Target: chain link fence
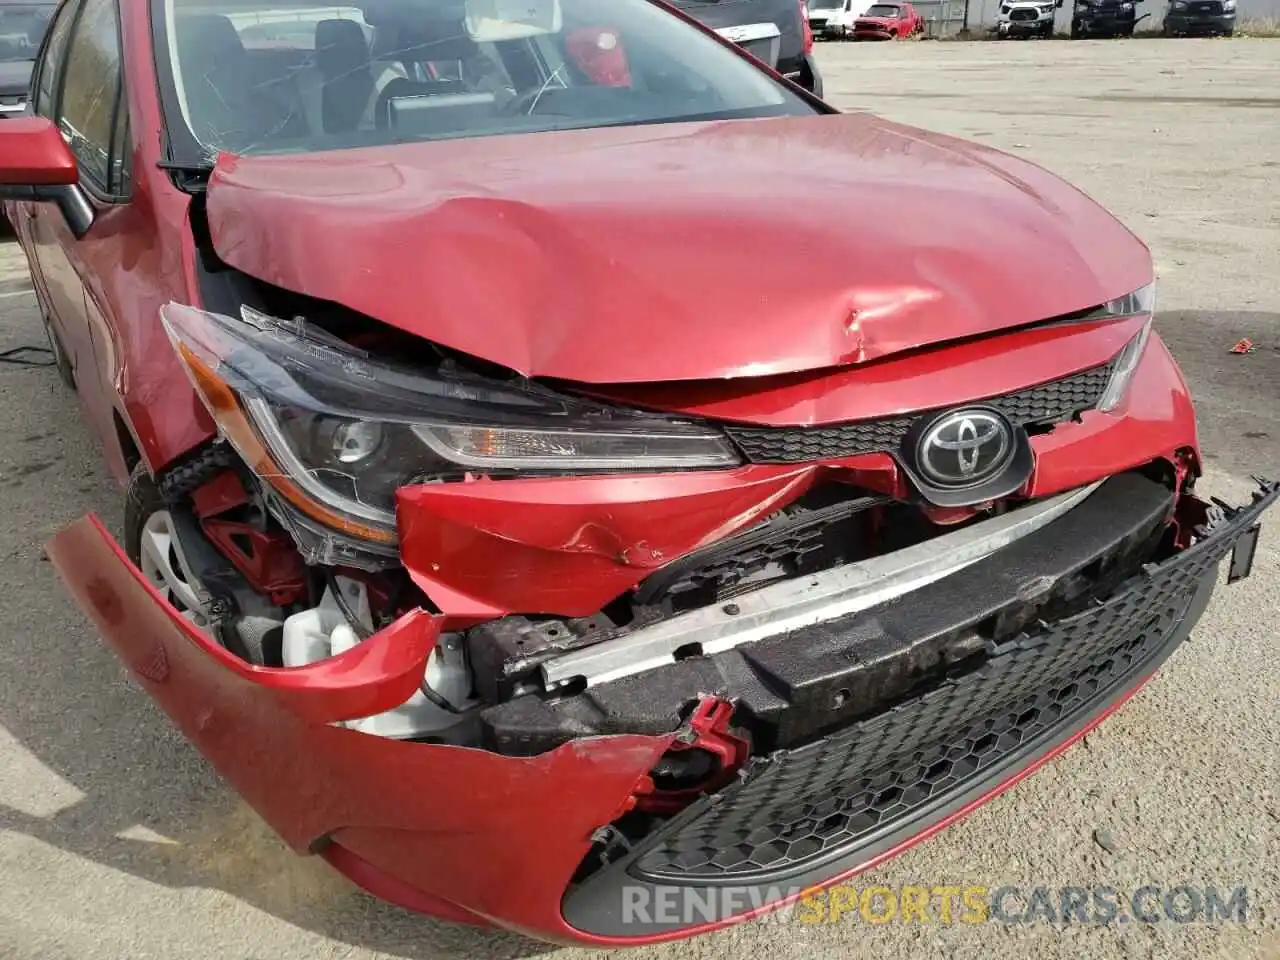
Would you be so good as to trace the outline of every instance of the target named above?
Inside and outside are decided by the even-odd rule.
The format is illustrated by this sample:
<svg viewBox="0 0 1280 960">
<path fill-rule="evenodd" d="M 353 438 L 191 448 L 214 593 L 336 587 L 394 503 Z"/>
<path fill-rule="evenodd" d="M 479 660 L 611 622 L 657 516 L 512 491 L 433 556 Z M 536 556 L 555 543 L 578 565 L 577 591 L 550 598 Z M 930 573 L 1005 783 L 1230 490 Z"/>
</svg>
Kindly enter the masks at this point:
<svg viewBox="0 0 1280 960">
<path fill-rule="evenodd" d="M 913 0 L 913 4 L 923 17 L 925 24 L 924 36 L 928 38 L 943 38 L 957 35 L 963 26 L 965 5 L 964 0 Z"/>
</svg>

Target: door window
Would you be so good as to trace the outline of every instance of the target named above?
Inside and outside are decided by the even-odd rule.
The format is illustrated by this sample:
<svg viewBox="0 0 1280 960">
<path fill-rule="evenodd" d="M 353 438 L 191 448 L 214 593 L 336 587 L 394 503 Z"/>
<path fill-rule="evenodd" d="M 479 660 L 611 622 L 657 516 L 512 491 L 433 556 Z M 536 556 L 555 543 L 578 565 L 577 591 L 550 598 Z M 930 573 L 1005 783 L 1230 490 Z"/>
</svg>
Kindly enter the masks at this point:
<svg viewBox="0 0 1280 960">
<path fill-rule="evenodd" d="M 59 78 L 68 36 L 80 5 L 78 0 L 71 0 L 61 7 L 51 28 L 39 62 L 33 107 L 36 113 L 46 117 L 52 117 Z"/>
<path fill-rule="evenodd" d="M 117 110 L 121 105 L 121 58 L 116 0 L 84 0 L 84 5 L 68 45 L 55 118 L 78 162 L 82 177 L 104 193 L 111 192 L 113 134 L 117 127 Z"/>
<path fill-rule="evenodd" d="M 118 99 L 111 151 L 110 176 L 108 191 L 112 196 L 125 197 L 131 193 L 131 177 L 132 149 L 129 125 L 127 100 L 123 87 L 118 94 Z"/>
</svg>

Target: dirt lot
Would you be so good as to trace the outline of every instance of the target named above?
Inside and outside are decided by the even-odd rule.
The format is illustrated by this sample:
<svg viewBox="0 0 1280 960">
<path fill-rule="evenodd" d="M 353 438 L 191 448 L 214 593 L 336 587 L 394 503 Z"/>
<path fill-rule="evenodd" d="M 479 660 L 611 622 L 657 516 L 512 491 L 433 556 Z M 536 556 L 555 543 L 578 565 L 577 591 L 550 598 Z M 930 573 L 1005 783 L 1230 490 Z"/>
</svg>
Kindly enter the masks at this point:
<svg viewBox="0 0 1280 960">
<path fill-rule="evenodd" d="M 0 636 L 0 958 L 404 958 L 524 956 L 547 948 L 416 918 L 362 897 L 317 862 L 288 855 L 129 682 L 58 588 L 39 544 L 63 523 L 90 508 L 119 523 L 118 503 L 74 404 L 51 371 L 0 367 L 0 619 L 10 625 Z M 1197 393 L 1212 490 L 1240 496 L 1248 473 L 1280 471 L 1280 41 L 825 44 L 819 52 L 832 101 L 980 140 L 1043 163 L 1099 198 L 1152 245 L 1160 279 L 1159 324 Z M 1252 580 L 1219 594 L 1194 637 L 1138 697 L 1081 745 L 970 818 L 863 879 L 886 884 L 1107 885 L 1122 890 L 1187 883 L 1251 888 L 1248 924 L 1002 925 L 749 924 L 702 940 L 638 951 L 645 959 L 718 956 L 1223 957 L 1280 956 L 1280 688 L 1275 621 L 1280 585 L 1280 514 L 1273 514 Z M 0 241 L 0 349 L 41 342 L 21 256 L 14 244 Z M 1230 356 L 1227 348 L 1246 335 L 1259 345 L 1252 356 Z M 1111 832 L 1111 853 L 1093 840 L 1100 827 Z"/>
</svg>

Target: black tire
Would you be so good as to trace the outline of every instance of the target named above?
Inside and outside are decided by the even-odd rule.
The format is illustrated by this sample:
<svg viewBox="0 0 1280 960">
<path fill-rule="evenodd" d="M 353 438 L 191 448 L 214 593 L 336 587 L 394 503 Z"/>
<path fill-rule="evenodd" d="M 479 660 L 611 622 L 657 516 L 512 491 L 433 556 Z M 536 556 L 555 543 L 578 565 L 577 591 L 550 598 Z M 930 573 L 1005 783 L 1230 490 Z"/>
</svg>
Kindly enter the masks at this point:
<svg viewBox="0 0 1280 960">
<path fill-rule="evenodd" d="M 41 303 L 40 308 L 41 319 L 53 358 L 55 368 L 59 378 L 66 387 L 74 392 L 77 388 L 73 366 L 63 347 L 57 334 L 53 328 L 47 312 Z"/>
<path fill-rule="evenodd" d="M 1222 36 L 1228 38 L 1233 37 L 1234 33 L 1234 28 L 1229 28 L 1222 31 Z"/>
<path fill-rule="evenodd" d="M 141 567 L 141 541 L 143 530 L 148 519 L 153 513 L 165 508 L 165 504 L 152 477 L 143 463 L 139 463 L 133 470 L 126 496 L 124 524 L 124 548 L 130 560 L 137 566 Z"/>
<path fill-rule="evenodd" d="M 1085 35 L 1081 24 L 1077 21 L 1073 21 L 1070 28 L 1070 38 L 1074 40 L 1082 38 Z"/>
</svg>

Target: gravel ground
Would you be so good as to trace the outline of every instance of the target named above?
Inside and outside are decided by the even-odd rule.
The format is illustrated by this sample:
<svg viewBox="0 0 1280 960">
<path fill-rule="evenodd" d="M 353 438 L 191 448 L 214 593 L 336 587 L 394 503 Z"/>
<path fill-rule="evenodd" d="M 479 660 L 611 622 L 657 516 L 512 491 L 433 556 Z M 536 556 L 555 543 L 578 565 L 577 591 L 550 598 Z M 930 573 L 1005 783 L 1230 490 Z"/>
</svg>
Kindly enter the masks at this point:
<svg viewBox="0 0 1280 960">
<path fill-rule="evenodd" d="M 0 958 L 477 958 L 560 953 L 519 939 L 435 923 L 369 900 L 312 860 L 293 857 L 209 770 L 121 671 L 59 589 L 39 545 L 62 524 L 91 508 L 118 525 L 120 506 L 74 403 L 50 371 L 0 367 L 0 621 L 12 625 L 0 637 Z M 1068 177 L 1117 212 L 1154 250 L 1161 282 L 1159 324 L 1197 393 L 1212 490 L 1241 497 L 1251 470 L 1280 475 L 1280 192 L 1280 42 L 1226 41 L 825 45 L 818 51 L 833 102 L 977 139 L 1031 158 Z M 1249 924 L 1088 926 L 753 923 L 695 941 L 637 951 L 643 958 L 868 956 L 1047 957 L 1280 957 L 1280 669 L 1276 666 L 1274 617 L 1280 585 L 1280 514 L 1274 514 L 1252 580 L 1218 595 L 1193 638 L 1139 696 L 1081 745 L 963 822 L 863 878 L 883 884 L 1108 885 L 1123 890 L 1188 882 L 1253 888 Z M 0 349 L 41 341 L 20 254 L 13 243 L 0 243 Z M 1226 349 L 1243 335 L 1259 344 L 1252 356 L 1230 356 Z M 1093 840 L 1098 829 L 1110 831 L 1112 853 Z"/>
</svg>

